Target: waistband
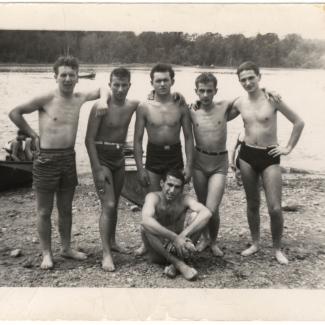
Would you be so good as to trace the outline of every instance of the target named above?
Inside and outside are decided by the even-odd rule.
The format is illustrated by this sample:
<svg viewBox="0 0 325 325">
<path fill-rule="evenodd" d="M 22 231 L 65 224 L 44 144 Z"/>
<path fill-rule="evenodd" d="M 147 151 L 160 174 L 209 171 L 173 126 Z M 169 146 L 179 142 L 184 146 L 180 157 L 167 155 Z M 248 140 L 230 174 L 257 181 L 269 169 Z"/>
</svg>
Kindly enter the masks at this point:
<svg viewBox="0 0 325 325">
<path fill-rule="evenodd" d="M 181 148 L 181 142 L 175 144 L 169 145 L 157 145 L 152 143 L 148 141 L 147 147 L 156 149 L 165 150 L 177 149 Z"/>
<path fill-rule="evenodd" d="M 72 148 L 62 148 L 50 149 L 46 149 L 40 148 L 40 153 L 73 153 L 75 152 L 74 147 L 70 147 Z"/>
<path fill-rule="evenodd" d="M 94 144 L 101 145 L 115 146 L 118 150 L 119 148 L 124 146 L 124 143 L 114 143 L 103 141 L 94 141 Z"/>
<path fill-rule="evenodd" d="M 229 152 L 226 150 L 227 151 L 217 152 L 206 151 L 199 148 L 195 146 L 195 149 L 200 152 L 204 154 L 216 156 L 221 155 L 227 154 Z"/>
<path fill-rule="evenodd" d="M 251 145 L 252 144 L 247 144 L 247 143 L 243 141 L 243 143 L 245 146 L 257 149 L 264 150 L 270 149 L 271 146 L 274 146 L 272 145 L 266 147 Z"/>
</svg>

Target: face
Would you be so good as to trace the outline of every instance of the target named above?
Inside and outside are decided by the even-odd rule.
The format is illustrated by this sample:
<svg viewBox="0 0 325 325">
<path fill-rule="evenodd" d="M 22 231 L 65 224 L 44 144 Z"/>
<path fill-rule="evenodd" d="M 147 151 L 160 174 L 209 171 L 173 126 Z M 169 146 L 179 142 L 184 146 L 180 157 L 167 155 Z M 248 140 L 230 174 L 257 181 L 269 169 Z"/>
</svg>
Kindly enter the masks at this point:
<svg viewBox="0 0 325 325">
<path fill-rule="evenodd" d="M 239 73 L 239 80 L 243 88 L 249 93 L 255 91 L 259 86 L 259 82 L 261 79 L 261 75 L 259 75 L 257 76 L 254 71 L 255 70 L 245 70 Z"/>
<path fill-rule="evenodd" d="M 112 78 L 112 80 L 109 84 L 110 87 L 112 91 L 112 95 L 113 95 L 115 99 L 120 100 L 124 100 L 126 97 L 128 92 L 131 85 L 128 79 L 127 78 L 121 79 L 113 75 Z"/>
<path fill-rule="evenodd" d="M 175 81 L 171 79 L 169 72 L 155 72 L 153 76 L 153 80 L 151 82 L 152 86 L 153 86 L 156 93 L 162 96 L 170 94 L 171 87 L 173 86 L 174 82 Z"/>
<path fill-rule="evenodd" d="M 66 66 L 60 66 L 58 69 L 58 75 L 55 75 L 56 83 L 57 81 L 60 90 L 66 93 L 67 93 L 73 92 L 75 86 L 78 81 L 78 72 L 70 67 Z"/>
<path fill-rule="evenodd" d="M 183 187 L 182 181 L 179 179 L 172 176 L 168 175 L 166 180 L 165 183 L 162 179 L 161 183 L 162 189 L 163 194 L 167 201 L 172 201 L 176 199 L 181 192 Z"/>
<path fill-rule="evenodd" d="M 17 137 L 22 141 L 26 141 L 27 137 L 26 135 L 18 135 Z"/>
<path fill-rule="evenodd" d="M 210 82 L 206 84 L 200 83 L 198 83 L 198 86 L 196 90 L 195 91 L 198 96 L 200 101 L 203 106 L 209 106 L 212 102 L 214 97 L 217 92 L 217 90 L 214 86 L 214 82 Z"/>
</svg>

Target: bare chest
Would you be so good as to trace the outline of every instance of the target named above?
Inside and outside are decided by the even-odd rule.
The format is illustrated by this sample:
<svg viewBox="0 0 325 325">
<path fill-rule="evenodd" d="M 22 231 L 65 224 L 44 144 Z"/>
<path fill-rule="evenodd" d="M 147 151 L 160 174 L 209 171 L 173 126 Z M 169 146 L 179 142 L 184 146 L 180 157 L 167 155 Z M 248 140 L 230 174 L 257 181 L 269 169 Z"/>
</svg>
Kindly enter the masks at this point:
<svg viewBox="0 0 325 325">
<path fill-rule="evenodd" d="M 134 112 L 134 109 L 126 108 L 110 108 L 109 106 L 108 112 L 103 118 L 101 123 L 101 127 L 116 128 L 123 128 L 128 127 L 129 124 L 131 119 Z"/>
<path fill-rule="evenodd" d="M 276 118 L 276 111 L 270 104 L 266 103 L 265 103 L 261 105 L 252 105 L 248 103 L 246 103 L 242 106 L 241 111 L 241 113 L 243 120 L 246 124 L 252 124 L 256 123 L 261 124 L 268 124 L 273 123 Z"/>
<path fill-rule="evenodd" d="M 179 127 L 181 124 L 181 113 L 178 108 L 174 107 L 176 106 L 171 106 L 165 107 L 161 105 L 162 106 L 154 107 L 150 107 L 148 111 L 147 119 L 147 123 L 152 127 L 168 126 L 169 127 Z"/>
</svg>

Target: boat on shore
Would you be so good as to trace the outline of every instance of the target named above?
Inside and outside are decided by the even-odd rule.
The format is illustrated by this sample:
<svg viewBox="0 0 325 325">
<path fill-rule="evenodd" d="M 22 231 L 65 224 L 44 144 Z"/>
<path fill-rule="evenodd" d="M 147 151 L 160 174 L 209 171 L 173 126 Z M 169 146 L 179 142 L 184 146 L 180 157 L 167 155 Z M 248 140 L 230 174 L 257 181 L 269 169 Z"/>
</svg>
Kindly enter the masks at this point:
<svg viewBox="0 0 325 325">
<path fill-rule="evenodd" d="M 133 146 L 127 144 L 124 149 L 125 155 L 125 179 L 123 188 L 121 194 L 122 196 L 134 204 L 139 206 L 143 206 L 146 193 L 146 189 L 139 185 L 137 178 L 137 169 L 133 153 Z M 11 188 L 22 186 L 27 183 L 32 181 L 32 174 L 33 162 L 29 161 L 20 162 L 12 161 L 0 161 L 0 190 L 7 190 Z"/>
<path fill-rule="evenodd" d="M 77 76 L 81 79 L 95 79 L 96 75 L 96 73 L 90 73 L 92 74 L 82 75 Z"/>
</svg>

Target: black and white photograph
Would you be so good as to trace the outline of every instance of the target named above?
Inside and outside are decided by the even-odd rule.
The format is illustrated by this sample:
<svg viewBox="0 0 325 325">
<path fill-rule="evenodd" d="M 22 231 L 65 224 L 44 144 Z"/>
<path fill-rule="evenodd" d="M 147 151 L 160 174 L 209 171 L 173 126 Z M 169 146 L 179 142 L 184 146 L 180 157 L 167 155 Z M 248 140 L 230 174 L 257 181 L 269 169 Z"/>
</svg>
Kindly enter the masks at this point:
<svg viewBox="0 0 325 325">
<path fill-rule="evenodd" d="M 0 3 L 0 320 L 296 320 L 324 320 L 325 284 L 325 150 L 322 142 L 325 137 L 325 4 L 300 4 L 148 3 Z"/>
</svg>

